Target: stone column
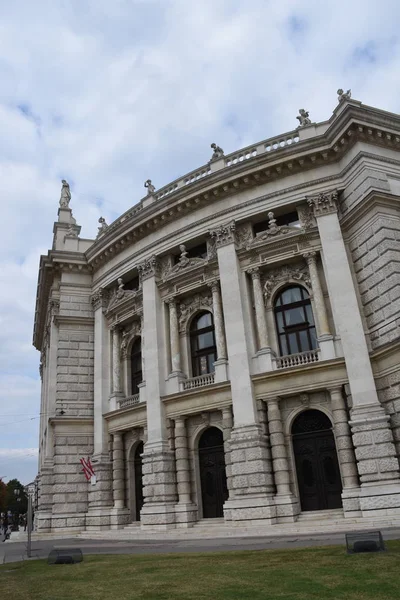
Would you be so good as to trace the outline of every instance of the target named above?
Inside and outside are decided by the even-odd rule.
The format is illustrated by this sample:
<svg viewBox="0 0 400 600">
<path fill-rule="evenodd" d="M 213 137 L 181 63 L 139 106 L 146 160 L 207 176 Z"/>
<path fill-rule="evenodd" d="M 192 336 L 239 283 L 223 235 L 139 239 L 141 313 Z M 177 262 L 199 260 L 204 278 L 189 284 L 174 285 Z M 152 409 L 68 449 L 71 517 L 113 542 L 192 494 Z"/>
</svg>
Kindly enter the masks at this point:
<svg viewBox="0 0 400 600">
<path fill-rule="evenodd" d="M 113 494 L 114 508 L 120 509 L 124 507 L 124 464 L 123 441 L 122 434 L 116 432 L 113 436 Z"/>
<path fill-rule="evenodd" d="M 157 258 L 154 256 L 138 265 L 142 285 L 143 297 L 143 331 L 145 339 L 143 356 L 144 360 L 144 379 L 146 383 L 147 440 L 144 447 L 143 464 L 144 505 L 141 514 L 141 527 L 158 526 L 163 529 L 173 526 L 175 522 L 176 485 L 174 453 L 169 448 L 164 404 L 161 399 L 165 392 L 165 374 L 166 368 L 165 359 L 166 355 L 164 334 L 163 307 L 157 284 L 157 280 L 159 276 L 159 264 Z"/>
<path fill-rule="evenodd" d="M 328 318 L 317 266 L 317 254 L 314 250 L 303 254 L 308 266 L 309 271 L 315 310 L 315 322 L 319 344 L 321 351 L 321 357 L 323 360 L 335 358 L 335 353 L 332 334 L 329 330 Z"/>
<path fill-rule="evenodd" d="M 342 393 L 341 387 L 328 388 L 330 395 L 335 437 L 339 463 L 340 464 L 343 484 L 343 489 L 358 487 L 359 485 L 358 476 L 355 457 L 352 443 L 351 434 L 345 403 Z"/>
<path fill-rule="evenodd" d="M 111 390 L 110 371 L 110 338 L 109 331 L 103 311 L 108 301 L 107 291 L 101 288 L 93 294 L 91 300 L 94 311 L 94 410 L 93 418 L 94 422 L 94 453 L 92 459 L 96 474 L 96 486 L 89 486 L 89 510 L 86 516 L 86 529 L 91 530 L 101 529 L 110 525 L 110 512 L 113 505 L 112 488 L 112 467 L 109 454 L 109 437 L 107 423 L 102 415 L 110 411 L 109 399 Z"/>
<path fill-rule="evenodd" d="M 273 468 L 277 495 L 291 495 L 290 485 L 289 467 L 282 422 L 278 399 L 269 399 L 267 404 L 268 408 L 268 420 L 270 439 Z"/>
<path fill-rule="evenodd" d="M 361 481 L 360 506 L 362 513 L 369 514 L 373 508 L 375 515 L 384 514 L 395 505 L 400 505 L 399 463 L 396 454 L 389 419 L 379 401 L 377 393 L 359 307 L 337 212 L 337 192 L 323 193 L 308 199 L 308 203 L 313 209 L 317 221 L 322 247 L 322 256 L 336 327 L 341 339 L 353 404 L 350 424 L 352 431 L 358 470 Z"/>
<path fill-rule="evenodd" d="M 175 450 L 176 460 L 177 482 L 178 499 L 179 503 L 187 504 L 191 502 L 190 485 L 189 460 L 185 419 L 184 417 L 180 416 L 175 419 Z"/>
<path fill-rule="evenodd" d="M 234 423 L 230 438 L 232 483 L 230 497 L 224 506 L 225 520 L 264 519 L 266 523 L 271 523 L 275 517 L 275 510 L 272 494 L 272 485 L 271 474 L 268 470 L 266 442 L 262 434 L 257 414 L 257 409 L 251 377 L 249 341 L 245 323 L 249 326 L 250 314 L 245 308 L 245 274 L 241 271 L 236 252 L 235 223 L 231 222 L 210 232 L 216 243 L 224 315 L 232 399 Z"/>
<path fill-rule="evenodd" d="M 269 343 L 266 317 L 265 308 L 264 297 L 261 282 L 261 275 L 258 267 L 254 267 L 246 272 L 252 277 L 253 292 L 257 330 L 258 344 L 258 350 L 257 354 L 259 358 L 260 368 L 263 371 L 272 371 L 272 355 Z"/>
<path fill-rule="evenodd" d="M 232 488 L 232 470 L 231 461 L 230 440 L 233 427 L 233 420 L 232 407 L 230 406 L 222 409 L 222 417 L 223 437 L 224 443 L 225 461 L 227 481 L 227 486 L 229 494 Z"/>
<path fill-rule="evenodd" d="M 171 299 L 168 301 L 169 311 L 170 333 L 171 364 L 172 368 L 172 373 L 181 373 L 181 360 L 180 349 L 179 326 L 177 308 L 177 304 L 175 299 Z"/>
<path fill-rule="evenodd" d="M 219 281 L 214 281 L 207 285 L 211 288 L 212 293 L 213 309 L 215 334 L 217 353 L 217 360 L 214 364 L 215 368 L 215 381 L 219 382 L 228 380 L 228 367 L 224 320 L 223 315 Z"/>
<path fill-rule="evenodd" d="M 115 326 L 111 328 L 112 343 L 112 391 L 110 397 L 110 410 L 116 410 L 118 406 L 117 402 L 123 395 L 121 388 L 121 337 L 119 328 Z"/>
</svg>

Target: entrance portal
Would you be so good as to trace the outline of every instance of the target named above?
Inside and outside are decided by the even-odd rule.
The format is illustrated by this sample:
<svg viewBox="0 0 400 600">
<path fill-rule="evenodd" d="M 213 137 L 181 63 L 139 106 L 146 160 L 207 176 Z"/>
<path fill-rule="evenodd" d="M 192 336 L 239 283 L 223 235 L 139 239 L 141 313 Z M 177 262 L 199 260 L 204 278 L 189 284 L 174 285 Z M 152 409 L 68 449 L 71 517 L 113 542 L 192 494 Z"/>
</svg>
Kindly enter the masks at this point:
<svg viewBox="0 0 400 600">
<path fill-rule="evenodd" d="M 137 446 L 135 451 L 134 460 L 134 468 L 135 490 L 135 513 L 136 521 L 140 521 L 140 512 L 143 506 L 144 501 L 143 494 L 142 466 L 142 456 L 144 448 L 142 440 Z"/>
<path fill-rule="evenodd" d="M 297 417 L 292 426 L 293 449 L 295 458 L 298 484 L 302 511 L 313 511 L 338 508 L 342 507 L 341 494 L 342 490 L 341 479 L 331 421 L 325 414 L 317 410 L 306 410 Z"/>
<path fill-rule="evenodd" d="M 203 513 L 203 518 L 214 518 L 223 517 L 223 504 L 228 498 L 223 439 L 223 434 L 218 428 L 210 427 L 204 431 L 199 440 L 199 457 L 201 486 Z"/>
</svg>

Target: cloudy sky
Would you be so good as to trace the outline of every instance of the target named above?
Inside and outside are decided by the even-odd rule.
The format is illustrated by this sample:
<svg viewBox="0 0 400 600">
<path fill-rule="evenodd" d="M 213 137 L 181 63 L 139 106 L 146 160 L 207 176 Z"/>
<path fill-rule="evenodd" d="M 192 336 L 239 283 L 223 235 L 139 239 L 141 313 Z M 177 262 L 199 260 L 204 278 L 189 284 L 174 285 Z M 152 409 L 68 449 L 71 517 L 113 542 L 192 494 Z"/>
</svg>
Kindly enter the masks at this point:
<svg viewBox="0 0 400 600">
<path fill-rule="evenodd" d="M 316 122 L 329 118 L 336 103 L 337 87 L 352 88 L 353 97 L 367 104 L 400 113 L 400 41 L 398 30 L 400 7 L 398 0 L 303 1 L 227 0 L 0 0 L 0 200 L 1 206 L 0 271 L 0 477 L 17 477 L 26 483 L 36 476 L 40 392 L 39 355 L 31 344 L 39 254 L 46 253 L 52 242 L 52 228 L 57 212 L 62 177 L 71 184 L 73 210 L 85 238 L 95 236 L 100 214 L 110 222 L 144 196 L 143 181 L 148 178 L 158 187 L 209 161 L 211 141 L 229 151 L 296 128 L 298 108 L 305 107 Z"/>
</svg>

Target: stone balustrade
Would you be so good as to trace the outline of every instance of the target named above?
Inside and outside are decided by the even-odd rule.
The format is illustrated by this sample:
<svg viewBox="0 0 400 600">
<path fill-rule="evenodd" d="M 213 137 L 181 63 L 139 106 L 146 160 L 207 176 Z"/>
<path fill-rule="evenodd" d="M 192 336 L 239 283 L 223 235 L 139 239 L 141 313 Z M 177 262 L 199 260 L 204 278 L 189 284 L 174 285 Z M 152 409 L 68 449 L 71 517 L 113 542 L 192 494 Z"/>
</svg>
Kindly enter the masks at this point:
<svg viewBox="0 0 400 600">
<path fill-rule="evenodd" d="M 196 182 L 210 174 L 211 174 L 211 170 L 209 165 L 208 165 L 204 167 L 196 170 L 186 175 L 183 179 L 183 181 L 184 185 L 188 185 Z"/>
<path fill-rule="evenodd" d="M 307 364 L 314 363 L 319 361 L 319 349 L 314 350 L 290 355 L 288 355 L 274 358 L 273 360 L 277 369 L 292 367 Z"/>
<path fill-rule="evenodd" d="M 123 409 L 121 408 L 125 408 L 136 405 L 140 403 L 140 395 L 139 393 L 127 397 L 122 399 L 118 401 L 118 408 Z"/>
<path fill-rule="evenodd" d="M 215 381 L 215 375 L 216 374 L 212 373 L 207 374 L 187 379 L 182 382 L 182 387 L 184 391 L 209 385 L 213 384 Z"/>
</svg>

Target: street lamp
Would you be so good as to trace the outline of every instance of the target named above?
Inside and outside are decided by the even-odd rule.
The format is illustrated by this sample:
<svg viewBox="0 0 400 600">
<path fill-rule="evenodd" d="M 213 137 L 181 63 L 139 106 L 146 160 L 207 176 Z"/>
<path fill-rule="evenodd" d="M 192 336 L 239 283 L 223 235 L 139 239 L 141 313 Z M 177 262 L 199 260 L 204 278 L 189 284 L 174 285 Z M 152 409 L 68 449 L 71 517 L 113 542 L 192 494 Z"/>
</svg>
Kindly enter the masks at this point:
<svg viewBox="0 0 400 600">
<path fill-rule="evenodd" d="M 19 529 L 19 510 L 17 510 L 17 513 L 13 515 L 14 529 L 16 531 L 20 530 Z M 16 499 L 17 503 L 21 502 L 20 494 L 21 492 L 19 488 L 15 488 L 14 490 L 14 494 L 16 497 Z"/>
</svg>

